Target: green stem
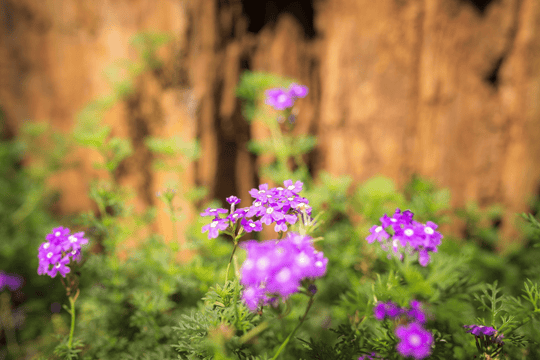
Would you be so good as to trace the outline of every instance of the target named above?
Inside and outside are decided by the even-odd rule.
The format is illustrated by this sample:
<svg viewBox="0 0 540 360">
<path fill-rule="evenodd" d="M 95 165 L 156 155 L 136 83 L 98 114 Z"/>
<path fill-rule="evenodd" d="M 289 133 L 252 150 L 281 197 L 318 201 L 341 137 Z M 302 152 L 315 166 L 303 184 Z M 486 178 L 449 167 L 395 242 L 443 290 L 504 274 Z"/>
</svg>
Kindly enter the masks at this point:
<svg viewBox="0 0 540 360">
<path fill-rule="evenodd" d="M 2 328 L 2 324 L 5 331 L 8 351 L 14 356 L 19 353 L 19 347 L 16 338 L 12 318 L 10 300 L 9 294 L 7 292 L 3 292 L 0 296 L 0 331 Z"/>
<path fill-rule="evenodd" d="M 298 330 L 305 320 L 308 313 L 313 303 L 313 296 L 312 294 L 309 301 L 304 314 L 301 319 L 300 322 L 284 341 L 274 356 L 271 360 L 275 360 L 284 349 L 290 340 L 297 330 Z"/>
<path fill-rule="evenodd" d="M 227 283 L 228 277 L 229 272 L 231 263 L 237 247 L 238 243 L 237 239 L 234 239 L 234 245 L 233 250 L 230 257 L 227 267 L 226 271 L 225 284 Z"/>
<path fill-rule="evenodd" d="M 72 297 L 70 295 L 69 299 L 71 307 L 71 325 L 69 339 L 68 343 L 68 347 L 71 351 L 72 347 L 72 344 L 73 336 L 75 325 L 75 303 L 77 296 L 78 298 L 79 290 L 77 290 L 76 296 Z"/>
</svg>

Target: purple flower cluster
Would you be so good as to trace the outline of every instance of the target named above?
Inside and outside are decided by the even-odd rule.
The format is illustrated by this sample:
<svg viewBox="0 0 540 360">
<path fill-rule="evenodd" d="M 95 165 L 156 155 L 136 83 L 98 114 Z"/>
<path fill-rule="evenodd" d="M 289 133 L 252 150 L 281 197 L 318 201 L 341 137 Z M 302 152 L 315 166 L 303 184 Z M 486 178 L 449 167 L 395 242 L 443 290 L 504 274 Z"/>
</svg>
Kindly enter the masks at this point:
<svg viewBox="0 0 540 360">
<path fill-rule="evenodd" d="M 410 210 L 406 210 L 402 214 L 400 209 L 396 209 L 395 213 L 390 219 L 386 214 L 380 218 L 382 225 L 374 225 L 370 230 L 370 234 L 366 239 L 368 243 L 372 243 L 376 240 L 380 242 L 383 250 L 388 251 L 391 249 L 402 259 L 404 249 L 410 253 L 418 253 L 418 261 L 422 266 L 426 266 L 430 261 L 430 257 L 429 252 L 437 252 L 437 248 L 441 243 L 442 235 L 436 230 L 439 226 L 429 220 L 426 224 L 419 223 L 412 219 L 414 215 Z M 390 228 L 394 231 L 392 236 L 384 229 Z"/>
<path fill-rule="evenodd" d="M 14 291 L 18 290 L 20 287 L 22 283 L 22 279 L 20 275 L 14 274 L 7 274 L 2 271 L 0 271 L 0 292 L 3 291 L 4 287 L 6 287 L 10 289 L 8 290 Z"/>
<path fill-rule="evenodd" d="M 277 88 L 270 89 L 266 91 L 266 98 L 265 103 L 273 107 L 277 110 L 282 110 L 290 108 L 294 105 L 294 101 L 298 98 L 304 98 L 308 92 L 308 88 L 304 86 L 294 83 L 289 86 L 289 89 Z"/>
<path fill-rule="evenodd" d="M 58 272 L 65 278 L 66 274 L 70 272 L 70 268 L 66 266 L 70 263 L 70 258 L 79 262 L 81 259 L 81 246 L 88 243 L 87 239 L 83 238 L 85 232 L 81 232 L 70 234 L 69 228 L 59 227 L 53 229 L 51 233 L 45 236 L 47 241 L 41 244 L 38 255 L 39 262 L 38 273 L 40 275 L 46 274 L 54 278 Z"/>
<path fill-rule="evenodd" d="M 485 326 L 479 325 L 464 325 L 464 328 L 468 329 L 466 332 L 473 334 L 477 338 L 482 338 L 487 342 L 491 344 L 495 344 L 504 345 L 503 340 L 504 336 L 503 334 L 497 335 L 497 330 L 492 327 Z"/>
<path fill-rule="evenodd" d="M 391 319 L 395 319 L 401 316 L 406 316 L 410 322 L 417 322 L 423 324 L 425 324 L 427 320 L 425 312 L 421 309 L 421 303 L 413 299 L 410 303 L 410 309 L 400 308 L 398 305 L 391 301 L 385 302 L 378 302 L 374 308 L 374 315 L 376 319 L 382 321 L 387 317 Z"/>
<path fill-rule="evenodd" d="M 284 299 L 298 291 L 302 281 L 307 278 L 311 279 L 321 277 L 326 273 L 328 260 L 323 253 L 316 250 L 313 246 L 312 238 L 294 233 L 288 233 L 284 239 L 259 242 L 252 240 L 245 242 L 240 245 L 247 250 L 247 257 L 241 268 L 241 284 L 245 287 L 241 297 L 251 311 L 256 311 L 259 305 L 264 305 L 274 302 L 279 295 Z M 315 287 L 310 287 L 311 293 L 315 291 Z"/>
<path fill-rule="evenodd" d="M 254 199 L 252 205 L 246 208 L 241 208 L 235 209 L 235 205 L 240 204 L 240 199 L 234 196 L 229 197 L 225 200 L 231 205 L 230 211 L 222 208 L 207 208 L 200 216 L 215 216 L 211 223 L 202 227 L 203 232 L 209 231 L 208 238 L 210 239 L 218 237 L 220 231 L 229 229 L 236 230 L 238 221 L 243 230 L 249 233 L 255 231 L 261 231 L 263 223 L 267 225 L 275 223 L 274 229 L 276 232 L 289 230 L 287 224 L 295 224 L 302 211 L 311 216 L 311 208 L 308 204 L 308 200 L 298 195 L 304 184 L 300 181 L 292 182 L 292 180 L 286 180 L 283 187 L 273 188 L 269 189 L 267 184 L 260 185 L 258 189 L 252 189 L 249 193 Z M 220 218 L 220 214 L 227 214 L 224 218 Z"/>
<path fill-rule="evenodd" d="M 427 320 L 425 312 L 422 310 L 420 301 L 412 300 L 409 309 L 401 308 L 396 304 L 390 301 L 377 303 L 374 309 L 374 315 L 377 320 L 383 320 L 386 318 L 395 319 L 401 317 L 406 317 L 408 325 L 401 325 L 396 328 L 396 335 L 400 340 L 397 346 L 398 352 L 403 356 L 412 356 L 416 359 L 422 359 L 430 355 L 433 342 L 433 335 L 423 327 Z"/>
</svg>

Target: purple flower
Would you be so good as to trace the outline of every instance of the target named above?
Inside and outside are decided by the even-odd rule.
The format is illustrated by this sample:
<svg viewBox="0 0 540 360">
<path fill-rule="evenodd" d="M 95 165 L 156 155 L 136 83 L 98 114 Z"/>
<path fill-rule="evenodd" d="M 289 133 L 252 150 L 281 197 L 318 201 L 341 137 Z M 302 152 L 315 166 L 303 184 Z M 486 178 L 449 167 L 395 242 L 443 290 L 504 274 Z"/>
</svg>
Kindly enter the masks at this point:
<svg viewBox="0 0 540 360">
<path fill-rule="evenodd" d="M 389 238 L 389 235 L 384 230 L 382 226 L 381 226 L 373 225 L 370 230 L 371 234 L 365 239 L 369 242 L 367 243 L 372 243 L 376 240 L 380 241 L 381 242 Z"/>
<path fill-rule="evenodd" d="M 85 232 L 80 232 L 70 235 L 70 231 L 68 228 L 58 227 L 53 229 L 51 233 L 46 235 L 46 242 L 42 243 L 38 250 L 38 256 L 39 262 L 37 274 L 42 275 L 46 274 L 54 278 L 58 272 L 64 277 L 70 270 L 66 265 L 72 260 L 81 261 L 81 246 L 88 243 L 88 239 L 83 238 Z"/>
<path fill-rule="evenodd" d="M 490 336 L 494 335 L 497 332 L 494 328 L 486 326 L 478 325 L 464 325 L 464 327 L 470 329 L 466 331 L 466 332 L 470 333 L 476 336 L 481 336 L 485 335 Z"/>
<path fill-rule="evenodd" d="M 70 272 L 70 268 L 66 266 L 70 261 L 69 257 L 65 256 L 54 265 L 53 264 L 52 270 L 50 270 L 47 274 L 53 278 L 57 275 L 58 271 L 65 279 L 66 274 Z"/>
<path fill-rule="evenodd" d="M 265 103 L 273 107 L 277 110 L 283 110 L 292 107 L 294 103 L 293 99 L 289 93 L 280 88 L 273 88 L 275 89 L 270 89 L 266 91 L 266 96 Z"/>
<path fill-rule="evenodd" d="M 202 227 L 202 231 L 203 233 L 207 231 L 209 231 L 208 237 L 209 239 L 216 238 L 219 236 L 219 230 L 224 230 L 228 228 L 229 224 L 229 220 L 228 219 L 224 219 L 214 218 L 211 223 Z"/>
<path fill-rule="evenodd" d="M 6 286 L 11 291 L 15 291 L 19 289 L 23 281 L 20 275 L 16 274 L 7 274 L 2 271 L 0 271 L 0 293 Z"/>
<path fill-rule="evenodd" d="M 284 215 L 279 211 L 279 208 L 277 204 L 269 204 L 270 206 L 265 209 L 264 213 L 261 218 L 261 222 L 267 224 L 265 225 L 269 225 L 274 222 L 284 219 Z"/>
<path fill-rule="evenodd" d="M 79 232 L 72 235 L 69 235 L 66 242 L 64 243 L 66 244 L 63 248 L 64 252 L 70 249 L 70 247 L 72 251 L 72 255 L 74 255 L 73 251 L 78 252 L 81 248 L 81 246 L 88 243 L 87 239 L 83 238 L 84 234 L 84 232 Z"/>
<path fill-rule="evenodd" d="M 393 319 L 403 314 L 405 310 L 400 308 L 398 305 L 391 301 L 385 302 L 378 302 L 374 308 L 374 315 L 377 320 L 382 320 L 387 316 Z"/>
<path fill-rule="evenodd" d="M 320 277 L 325 274 L 328 260 L 321 252 L 316 251 L 312 244 L 312 237 L 289 233 L 285 239 L 259 242 L 253 240 L 242 243 L 242 247 L 246 249 L 247 256 L 241 270 L 241 282 L 245 288 L 242 297 L 250 310 L 255 311 L 259 305 L 268 303 L 268 299 L 280 296 L 284 299 L 297 291 L 303 279 Z"/>
<path fill-rule="evenodd" d="M 300 85 L 295 83 L 292 83 L 289 87 L 289 95 L 294 98 L 304 98 L 308 93 L 308 88 L 305 86 Z"/>
<path fill-rule="evenodd" d="M 207 208 L 204 212 L 199 215 L 204 216 L 212 216 L 216 217 L 220 215 L 218 214 L 223 214 L 228 213 L 228 210 L 221 208 L 213 209 L 215 208 Z"/>
<path fill-rule="evenodd" d="M 371 234 L 366 237 L 367 243 L 373 243 L 376 239 L 381 243 L 381 247 L 386 251 L 392 250 L 400 259 L 403 259 L 403 252 L 406 250 L 412 253 L 418 253 L 418 260 L 421 266 L 427 266 L 430 261 L 430 257 L 429 252 L 437 252 L 437 248 L 441 243 L 442 235 L 436 231 L 437 225 L 429 220 L 426 225 L 419 223 L 412 219 L 414 215 L 409 209 L 403 212 L 398 208 L 391 218 L 385 214 L 380 219 L 382 226 L 374 225 L 370 230 Z M 392 236 L 383 229 L 392 228 L 393 232 Z"/>
<path fill-rule="evenodd" d="M 398 326 L 396 329 L 396 335 L 400 340 L 397 346 L 398 351 L 403 357 L 411 356 L 417 359 L 422 359 L 430 355 L 433 341 L 433 337 L 431 333 L 423 328 L 420 324 L 414 322 L 404 326 Z"/>
<path fill-rule="evenodd" d="M 231 197 L 226 198 L 226 200 L 229 204 L 234 205 L 236 205 L 240 203 L 240 199 L 238 197 L 234 196 L 229 196 Z"/>
<path fill-rule="evenodd" d="M 242 225 L 245 231 L 249 233 L 255 231 L 262 231 L 262 225 L 260 220 L 254 221 L 243 218 L 241 221 L 241 225 Z"/>
</svg>

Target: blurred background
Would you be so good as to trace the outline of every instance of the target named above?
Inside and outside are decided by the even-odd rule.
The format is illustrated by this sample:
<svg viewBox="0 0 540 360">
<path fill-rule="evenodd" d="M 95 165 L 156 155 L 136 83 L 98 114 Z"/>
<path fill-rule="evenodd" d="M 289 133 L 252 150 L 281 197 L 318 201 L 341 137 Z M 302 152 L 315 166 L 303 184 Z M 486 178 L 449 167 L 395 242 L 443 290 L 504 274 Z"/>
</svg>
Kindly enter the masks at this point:
<svg viewBox="0 0 540 360">
<path fill-rule="evenodd" d="M 248 206 L 249 190 L 266 181 L 257 171 L 272 159 L 250 152 L 248 143 L 269 137 L 269 129 L 257 121 L 247 121 L 236 91 L 241 76 L 247 72 L 264 72 L 294 79 L 309 88 L 309 94 L 296 105 L 297 120 L 292 134 L 308 134 L 317 137 L 317 145 L 304 159 L 313 178 L 325 171 L 334 176 L 350 175 L 355 186 L 379 175 L 392 179 L 401 191 L 416 176 L 431 180 L 439 188 L 448 188 L 451 209 L 493 209 L 485 225 L 497 233 L 495 248 L 501 249 L 524 240 L 516 219 L 519 212 L 537 213 L 540 185 L 540 3 L 536 0 L 352 0 L 253 1 L 249 0 L 47 0 L 0 0 L 0 107 L 2 150 L 0 198 L 0 251 L 12 272 L 23 267 L 14 260 L 20 252 L 15 239 L 32 238 L 38 244 L 59 219 L 100 210 L 89 194 L 90 179 L 109 177 L 137 193 L 132 204 L 139 213 L 155 206 L 158 213 L 148 229 L 128 238 L 129 246 L 153 232 L 167 240 L 185 237 L 185 228 L 198 218 L 197 204 L 182 194 L 203 187 L 209 191 L 197 197 L 221 201 L 233 194 L 243 199 L 242 206 Z M 127 140 L 110 145 L 113 154 L 125 152 L 111 169 L 97 168 L 92 164 L 105 159 L 91 146 L 109 135 Z M 180 155 L 168 161 L 169 168 L 154 166 L 159 157 L 149 149 L 149 138 L 171 138 Z M 172 187 L 181 183 L 174 205 L 182 208 L 183 217 L 173 226 L 166 205 L 156 197 Z M 468 222 L 456 216 L 444 226 L 442 232 L 469 239 Z M 43 278 L 33 284 L 36 293 L 47 293 L 51 280 Z M 88 147 L 74 147 L 59 135 L 71 133 Z M 16 305 L 26 300 L 16 291 L 11 298 Z M 62 299 L 61 287 L 48 297 Z M 35 247 L 26 250 L 29 257 L 36 257 Z M 34 268 L 20 275 L 36 277 Z M 59 303 L 54 303 L 53 313 L 59 312 Z M 28 309 L 40 304 L 27 301 Z"/>
<path fill-rule="evenodd" d="M 245 148 L 250 139 L 267 136 L 264 129 L 244 121 L 234 90 L 243 71 L 263 71 L 294 78 L 310 88 L 309 96 L 300 103 L 296 132 L 317 135 L 318 145 L 307 161 L 313 175 L 324 169 L 335 175 L 350 174 L 357 183 L 381 173 L 402 185 L 414 174 L 425 176 L 450 189 L 454 208 L 475 200 L 481 207 L 500 202 L 506 210 L 499 224 L 507 238 L 515 238 L 512 213 L 525 210 L 530 196 L 540 191 L 540 167 L 537 162 L 540 154 L 540 6 L 536 0 L 434 0 L 424 1 L 384 0 L 375 2 L 359 0 L 270 1 L 258 2 L 234 0 L 150 1 L 2 0 L 1 5 L 0 62 L 0 100 L 5 119 L 4 137 L 15 136 L 24 122 L 46 122 L 65 133 L 73 129 L 77 116 L 86 105 L 111 93 L 115 85 L 126 86 L 125 95 L 100 114 L 116 136 L 129 137 L 135 153 L 122 163 L 117 175 L 121 182 L 139 190 L 138 209 L 155 203 L 155 192 L 161 190 L 168 175 L 151 170 L 152 156 L 142 143 L 146 136 L 178 135 L 187 140 L 199 138 L 202 155 L 183 175 L 186 186 L 203 185 L 209 187 L 209 197 L 222 199 L 234 193 L 247 198 L 247 191 L 257 185 L 258 159 Z M 60 214 L 77 212 L 93 208 L 87 194 L 87 180 L 94 172 L 91 165 L 94 154 L 86 149 L 69 155 L 82 162 L 79 167 L 54 175 L 47 184 L 62 191 L 54 209 Z M 145 57 L 144 41 L 133 42 L 134 35 L 146 32 L 167 34 L 169 40 L 155 44 L 157 61 L 147 70 L 130 78 L 125 63 Z M 158 221 L 155 230 L 172 231 Z"/>
</svg>

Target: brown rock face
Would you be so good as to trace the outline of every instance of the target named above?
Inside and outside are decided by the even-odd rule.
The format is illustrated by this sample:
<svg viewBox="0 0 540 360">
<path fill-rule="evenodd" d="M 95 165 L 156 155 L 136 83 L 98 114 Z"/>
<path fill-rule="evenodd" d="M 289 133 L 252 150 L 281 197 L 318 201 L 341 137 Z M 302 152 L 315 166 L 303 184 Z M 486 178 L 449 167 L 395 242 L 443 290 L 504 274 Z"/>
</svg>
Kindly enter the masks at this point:
<svg viewBox="0 0 540 360">
<path fill-rule="evenodd" d="M 115 134 L 130 137 L 136 153 L 122 165 L 120 180 L 139 190 L 138 209 L 153 203 L 153 194 L 178 174 L 151 171 L 151 157 L 141 141 L 146 136 L 180 135 L 186 139 L 200 138 L 203 156 L 182 175 L 185 186 L 204 185 L 210 189 L 210 196 L 222 199 L 232 194 L 248 200 L 248 190 L 256 185 L 258 160 L 245 149 L 248 139 L 268 136 L 258 123 L 246 124 L 233 91 L 243 70 L 267 71 L 295 78 L 310 88 L 310 94 L 301 102 L 296 132 L 318 134 L 319 146 L 310 160 L 315 175 L 324 168 L 334 174 L 351 174 L 357 183 L 379 173 L 394 179 L 401 185 L 414 173 L 438 180 L 438 185 L 451 188 L 454 207 L 475 199 L 480 205 L 503 203 L 508 211 L 502 223 L 506 237 L 514 236 L 514 212 L 525 211 L 528 196 L 538 190 L 540 182 L 540 100 L 540 4 L 535 0 L 384 0 L 268 1 L 264 3 L 228 0 L 87 2 L 71 0 L 42 2 L 6 0 L 2 3 L 0 45 L 0 101 L 13 130 L 24 120 L 47 120 L 65 132 L 72 127 L 74 116 L 88 101 L 110 90 L 101 74 L 108 65 L 120 59 L 137 57 L 127 43 L 131 35 L 144 30 L 172 32 L 175 41 L 159 53 L 166 63 L 160 71 L 147 72 L 137 80 L 136 92 L 106 113 L 105 122 L 112 125 Z M 90 167 L 92 152 L 80 152 L 86 164 L 82 170 L 62 174 L 51 180 L 65 191 L 60 207 L 67 213 L 92 207 L 86 195 L 87 179 L 96 173 Z M 173 232 L 162 211 L 154 228 L 171 240 Z"/>
</svg>

